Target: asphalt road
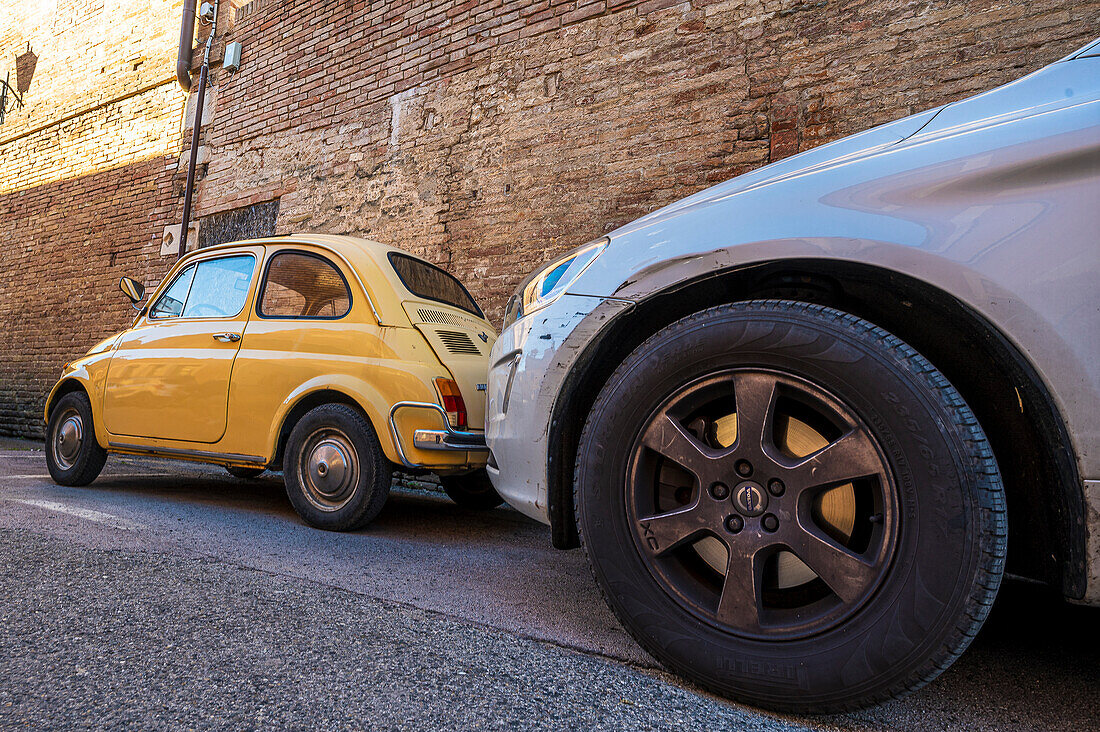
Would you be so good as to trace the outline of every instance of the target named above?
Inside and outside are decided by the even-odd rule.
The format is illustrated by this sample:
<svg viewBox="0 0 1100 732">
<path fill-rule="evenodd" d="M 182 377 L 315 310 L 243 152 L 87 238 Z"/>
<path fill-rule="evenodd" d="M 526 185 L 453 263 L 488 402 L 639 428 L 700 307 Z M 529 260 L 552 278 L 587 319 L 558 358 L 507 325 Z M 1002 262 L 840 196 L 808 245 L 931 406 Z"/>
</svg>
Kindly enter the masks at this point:
<svg viewBox="0 0 1100 732">
<path fill-rule="evenodd" d="M 78 489 L 58 487 L 48 479 L 42 453 L 29 443 L 3 441 L 0 455 L 0 727 L 81 728 L 549 729 L 960 729 L 1100 730 L 1100 611 L 1066 605 L 1030 584 L 1008 582 L 987 625 L 967 654 L 935 683 L 909 697 L 859 714 L 824 718 L 792 718 L 766 714 L 713 697 L 659 670 L 622 630 L 604 605 L 580 553 L 550 549 L 548 530 L 504 507 L 483 514 L 461 510 L 441 495 L 415 490 L 396 490 L 380 517 L 363 532 L 339 535 L 308 529 L 294 515 L 277 476 L 239 482 L 215 467 L 114 457 L 94 485 Z"/>
</svg>

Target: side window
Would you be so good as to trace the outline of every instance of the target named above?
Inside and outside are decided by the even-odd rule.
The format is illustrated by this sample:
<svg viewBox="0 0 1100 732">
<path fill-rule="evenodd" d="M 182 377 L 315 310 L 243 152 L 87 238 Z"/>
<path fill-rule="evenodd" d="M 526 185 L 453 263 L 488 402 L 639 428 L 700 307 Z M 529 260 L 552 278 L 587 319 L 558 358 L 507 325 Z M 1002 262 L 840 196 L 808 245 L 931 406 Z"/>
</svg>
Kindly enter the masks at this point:
<svg viewBox="0 0 1100 732">
<path fill-rule="evenodd" d="M 342 275 L 334 265 L 320 256 L 295 252 L 280 252 L 273 256 L 269 264 L 258 311 L 261 316 L 273 318 L 310 318 L 331 319 L 343 317 L 350 311 L 351 296 L 347 285 Z"/>
<path fill-rule="evenodd" d="M 157 300 L 150 310 L 150 318 L 159 319 L 178 317 L 233 317 L 240 313 L 244 307 L 255 264 L 255 257 L 251 255 L 241 255 L 208 260 L 190 265 L 181 272 Z"/>
<path fill-rule="evenodd" d="M 181 272 L 158 299 L 150 309 L 150 318 L 165 318 L 176 317 L 181 314 L 195 271 L 195 265 L 190 265 Z"/>
<path fill-rule="evenodd" d="M 233 317 L 240 313 L 245 304 L 249 286 L 255 266 L 255 258 L 250 255 L 243 255 L 206 260 L 198 263 L 194 278 L 181 317 Z"/>
</svg>

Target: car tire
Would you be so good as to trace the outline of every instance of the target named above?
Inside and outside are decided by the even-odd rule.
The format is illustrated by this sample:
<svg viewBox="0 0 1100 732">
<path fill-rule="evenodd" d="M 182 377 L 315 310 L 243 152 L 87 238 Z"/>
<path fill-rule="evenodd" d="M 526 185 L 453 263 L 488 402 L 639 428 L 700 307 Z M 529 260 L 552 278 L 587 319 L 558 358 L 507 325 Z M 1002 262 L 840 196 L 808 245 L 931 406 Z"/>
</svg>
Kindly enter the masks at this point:
<svg viewBox="0 0 1100 732">
<path fill-rule="evenodd" d="M 265 468 L 256 468 L 237 466 L 226 466 L 227 472 L 233 477 L 244 480 L 248 480 L 257 478 L 267 471 Z"/>
<path fill-rule="evenodd" d="M 485 468 L 467 474 L 440 477 L 441 485 L 448 496 L 460 507 L 472 510 L 487 510 L 501 505 L 504 501 L 491 482 Z"/>
<path fill-rule="evenodd" d="M 934 679 L 964 651 L 985 620 L 1002 578 L 1006 547 L 1006 510 L 1000 475 L 988 441 L 970 409 L 942 373 L 901 340 L 864 320 L 831 308 L 797 302 L 760 300 L 713 307 L 669 325 L 643 343 L 613 373 L 592 406 L 580 439 L 575 476 L 575 509 L 584 548 L 604 597 L 631 634 L 662 664 L 713 691 L 750 704 L 782 712 L 817 713 L 850 711 L 905 694 Z"/>
<path fill-rule="evenodd" d="M 47 427 L 45 451 L 48 470 L 54 482 L 66 486 L 82 486 L 90 484 L 101 472 L 107 457 L 107 452 L 98 443 L 96 439 L 91 404 L 87 394 L 82 391 L 73 391 L 62 397 L 51 411 Z"/>
<path fill-rule="evenodd" d="M 327 404 L 315 408 L 302 417 L 294 427 L 288 440 L 284 456 L 284 478 L 288 497 L 301 518 L 310 526 L 331 531 L 347 531 L 363 527 L 375 518 L 381 510 L 388 496 L 392 479 L 392 467 L 385 456 L 373 427 L 362 414 L 348 406 L 340 404 Z"/>
</svg>

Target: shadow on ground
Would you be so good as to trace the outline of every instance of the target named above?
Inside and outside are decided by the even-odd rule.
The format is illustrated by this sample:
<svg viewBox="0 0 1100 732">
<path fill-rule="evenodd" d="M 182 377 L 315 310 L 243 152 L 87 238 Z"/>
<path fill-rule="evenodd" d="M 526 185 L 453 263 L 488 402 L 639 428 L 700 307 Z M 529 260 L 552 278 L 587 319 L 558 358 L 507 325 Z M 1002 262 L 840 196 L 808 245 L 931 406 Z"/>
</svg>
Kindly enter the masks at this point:
<svg viewBox="0 0 1100 732">
<path fill-rule="evenodd" d="M 289 504 L 277 473 L 244 482 L 211 467 L 113 457 L 104 476 L 87 489 L 61 489 L 115 514 L 120 512 L 157 530 L 159 521 L 172 528 L 174 539 L 220 559 L 401 602 L 503 630 L 648 667 L 654 664 L 625 634 L 605 608 L 580 553 L 551 550 L 546 528 L 507 508 L 478 512 L 460 509 L 439 493 L 396 488 L 381 515 L 367 528 L 349 535 L 318 532 L 303 525 Z M 1040 586 L 1007 579 L 989 620 L 971 647 L 955 665 L 927 687 L 910 696 L 861 713 L 802 721 L 847 729 L 934 729 L 1097 729 L 1096 694 L 1100 686 L 1100 610 L 1069 605 Z M 8 453 L 9 460 L 32 469 L 33 454 Z M 43 482 L 43 492 L 57 488 Z"/>
</svg>

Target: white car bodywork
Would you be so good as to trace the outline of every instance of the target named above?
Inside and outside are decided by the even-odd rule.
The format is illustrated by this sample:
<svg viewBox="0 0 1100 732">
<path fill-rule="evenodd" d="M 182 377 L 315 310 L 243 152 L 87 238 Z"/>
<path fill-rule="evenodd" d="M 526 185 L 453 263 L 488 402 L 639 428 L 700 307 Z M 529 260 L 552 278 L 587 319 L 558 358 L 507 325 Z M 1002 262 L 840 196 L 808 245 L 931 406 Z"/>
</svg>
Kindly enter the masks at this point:
<svg viewBox="0 0 1100 732">
<path fill-rule="evenodd" d="M 1100 311 L 1096 294 L 1100 267 L 1100 62 L 1099 41 L 1020 80 L 972 98 L 887 124 L 765 167 L 679 201 L 612 232 L 606 248 L 555 301 L 505 327 L 492 352 L 488 388 L 487 441 L 493 452 L 489 472 L 500 494 L 518 510 L 542 522 L 551 523 L 550 467 L 555 415 L 583 354 L 609 331 L 616 319 L 658 294 L 708 275 L 782 261 L 849 262 L 911 277 L 963 303 L 1000 333 L 1037 375 L 1068 435 L 1079 501 L 1088 525 L 1081 552 L 1086 560 L 1074 599 L 1100 603 Z"/>
</svg>

